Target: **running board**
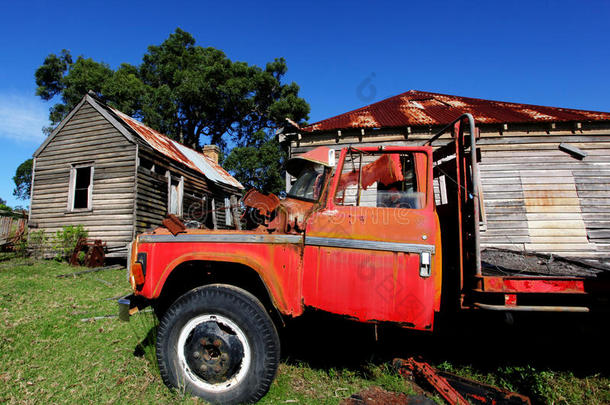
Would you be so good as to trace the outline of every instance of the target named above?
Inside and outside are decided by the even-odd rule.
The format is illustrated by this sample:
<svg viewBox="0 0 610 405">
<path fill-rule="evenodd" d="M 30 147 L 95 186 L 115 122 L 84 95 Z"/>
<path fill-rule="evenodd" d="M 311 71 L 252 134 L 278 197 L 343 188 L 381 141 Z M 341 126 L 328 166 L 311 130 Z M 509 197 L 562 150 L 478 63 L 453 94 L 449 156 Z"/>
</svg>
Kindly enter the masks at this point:
<svg viewBox="0 0 610 405">
<path fill-rule="evenodd" d="M 590 312 L 590 309 L 588 307 L 568 306 L 530 306 L 495 305 L 479 303 L 472 304 L 478 308 L 485 310 L 500 311 L 510 311 L 533 312 L 572 312 L 583 313 Z"/>
</svg>

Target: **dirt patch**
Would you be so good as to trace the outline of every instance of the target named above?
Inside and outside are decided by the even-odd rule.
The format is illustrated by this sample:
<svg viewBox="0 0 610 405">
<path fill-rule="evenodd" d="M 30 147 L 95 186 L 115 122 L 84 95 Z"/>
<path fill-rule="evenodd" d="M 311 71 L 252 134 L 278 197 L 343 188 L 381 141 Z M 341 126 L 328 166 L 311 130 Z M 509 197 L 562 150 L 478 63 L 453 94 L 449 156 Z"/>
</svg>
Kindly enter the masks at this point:
<svg viewBox="0 0 610 405">
<path fill-rule="evenodd" d="M 372 386 L 341 401 L 339 405 L 434 405 L 435 402 L 421 395 L 411 396 L 402 393 L 390 392 L 376 386 Z"/>
<path fill-rule="evenodd" d="M 591 278 L 610 277 L 610 266 L 601 263 L 587 262 L 583 260 L 567 258 L 553 255 L 514 251 L 510 250 L 493 248 L 488 248 L 481 251 L 481 261 L 483 273 L 487 275 L 504 275 L 527 274 L 543 275 L 566 276 L 574 276 Z"/>
</svg>

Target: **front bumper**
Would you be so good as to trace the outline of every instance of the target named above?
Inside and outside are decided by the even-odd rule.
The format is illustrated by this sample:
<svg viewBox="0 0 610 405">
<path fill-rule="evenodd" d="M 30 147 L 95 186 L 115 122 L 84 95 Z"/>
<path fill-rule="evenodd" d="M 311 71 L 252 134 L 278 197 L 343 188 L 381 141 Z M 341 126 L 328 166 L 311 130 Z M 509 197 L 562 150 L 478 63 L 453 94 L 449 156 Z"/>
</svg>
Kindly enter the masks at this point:
<svg viewBox="0 0 610 405">
<path fill-rule="evenodd" d="M 151 305 L 151 301 L 141 296 L 133 294 L 129 294 L 118 299 L 119 311 L 119 320 L 129 322 L 130 316 Z"/>
</svg>

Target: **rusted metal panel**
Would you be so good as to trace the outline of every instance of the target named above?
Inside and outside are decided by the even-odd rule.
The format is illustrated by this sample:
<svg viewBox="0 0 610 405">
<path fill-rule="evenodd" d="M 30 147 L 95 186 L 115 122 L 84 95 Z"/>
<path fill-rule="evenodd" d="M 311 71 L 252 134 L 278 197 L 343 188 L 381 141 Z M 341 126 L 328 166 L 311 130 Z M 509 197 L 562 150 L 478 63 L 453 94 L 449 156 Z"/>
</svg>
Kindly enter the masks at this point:
<svg viewBox="0 0 610 405">
<path fill-rule="evenodd" d="M 419 255 L 414 253 L 380 252 L 376 251 L 306 246 L 304 255 L 305 261 L 303 293 L 304 304 L 330 312 L 348 316 L 364 322 L 398 322 L 415 329 L 424 330 L 431 330 L 433 325 L 435 285 L 434 278 L 425 279 L 419 276 Z"/>
<path fill-rule="evenodd" d="M 202 174 L 212 181 L 241 189 L 245 188 L 218 164 L 197 151 L 184 146 L 127 115 L 115 109 L 109 107 L 119 118 L 149 144 L 152 148 L 173 160 L 183 164 L 188 167 Z"/>
<path fill-rule="evenodd" d="M 409 209 L 361 206 L 347 206 L 337 203 L 334 197 L 340 188 L 341 174 L 348 150 L 343 150 L 331 185 L 325 207 L 312 213 L 307 223 L 303 260 L 304 264 L 303 299 L 306 305 L 368 322 L 385 321 L 396 322 L 408 327 L 421 330 L 432 330 L 434 314 L 440 304 L 440 284 L 441 280 L 440 239 L 437 232 L 438 226 L 432 193 L 428 193 L 425 206 L 420 209 Z M 430 277 L 420 276 L 420 256 L 422 245 L 430 246 L 429 252 L 433 252 Z M 432 158 L 432 147 L 387 147 L 381 153 L 402 152 L 422 153 L 429 162 Z M 428 190 L 432 190 L 432 178 L 431 165 L 421 172 L 418 179 Z M 379 153 L 379 148 L 359 148 L 356 152 Z"/>
<path fill-rule="evenodd" d="M 529 122 L 606 121 L 610 120 L 610 113 L 561 108 L 495 101 L 412 90 L 370 105 L 333 117 L 312 124 L 302 129 L 307 132 L 324 131 L 353 128 L 380 128 L 425 125 L 441 125 L 449 123 L 465 112 L 472 114 L 477 122 L 485 124 L 524 123 Z"/>
<path fill-rule="evenodd" d="M 176 216 L 170 213 L 162 222 L 163 226 L 169 230 L 174 236 L 180 233 L 185 232 L 186 227 L 182 221 Z"/>
<path fill-rule="evenodd" d="M 138 253 L 147 253 L 147 266 L 146 281 L 139 294 L 151 300 L 158 297 L 165 282 L 172 270 L 182 263 L 190 261 L 207 261 L 236 263 L 249 267 L 258 273 L 268 289 L 276 307 L 284 314 L 296 316 L 302 313 L 301 290 L 302 268 L 301 259 L 302 249 L 301 238 L 291 235 L 267 235 L 255 232 L 241 231 L 222 231 L 190 230 L 175 236 L 163 229 L 158 229 L 154 235 L 139 236 Z M 286 236 L 294 238 L 288 240 Z"/>
<path fill-rule="evenodd" d="M 335 150 L 322 146 L 305 153 L 297 155 L 288 160 L 286 166 L 286 170 L 291 174 L 295 176 L 299 175 L 298 171 L 302 170 L 304 164 L 309 163 L 322 165 L 327 167 L 331 167 L 335 165 Z"/>
<path fill-rule="evenodd" d="M 581 294 L 586 293 L 585 288 L 585 280 L 577 278 L 566 279 L 558 278 L 541 277 L 533 278 L 522 277 L 516 278 L 485 276 L 481 276 L 483 287 L 482 291 L 487 292 L 510 293 L 558 293 Z"/>
</svg>

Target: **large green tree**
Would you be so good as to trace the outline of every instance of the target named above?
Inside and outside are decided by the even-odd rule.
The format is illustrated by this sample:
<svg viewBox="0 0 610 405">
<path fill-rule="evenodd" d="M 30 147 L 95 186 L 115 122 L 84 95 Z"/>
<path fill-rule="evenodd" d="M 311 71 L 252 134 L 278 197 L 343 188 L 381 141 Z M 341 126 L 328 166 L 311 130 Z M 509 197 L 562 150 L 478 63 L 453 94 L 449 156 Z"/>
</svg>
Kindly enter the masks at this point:
<svg viewBox="0 0 610 405">
<path fill-rule="evenodd" d="M 79 101 L 87 91 L 92 90 L 102 99 L 120 110 L 141 120 L 148 125 L 189 146 L 198 149 L 209 143 L 218 145 L 227 159 L 227 166 L 242 183 L 260 187 L 267 191 L 279 191 L 283 184 L 276 180 L 281 177 L 282 153 L 273 136 L 274 130 L 285 123 L 285 117 L 301 123 L 308 118 L 309 104 L 298 95 L 299 87 L 294 83 L 284 83 L 283 79 L 287 71 L 286 61 L 280 57 L 266 64 L 264 68 L 229 59 L 220 49 L 197 46 L 192 35 L 178 28 L 162 44 L 149 46 L 139 66 L 124 64 L 114 70 L 104 63 L 80 56 L 74 60 L 69 51 L 64 50 L 58 55 L 50 54 L 35 73 L 38 95 L 45 100 L 58 100 L 50 111 L 51 126 L 57 125 Z M 270 180 L 253 179 L 249 176 L 266 174 Z"/>
<path fill-rule="evenodd" d="M 13 195 L 19 199 L 26 200 L 30 198 L 30 194 L 32 179 L 32 174 L 33 160 L 29 159 L 19 165 L 13 178 L 14 184 L 15 182 L 15 187 L 13 191 Z"/>
</svg>

